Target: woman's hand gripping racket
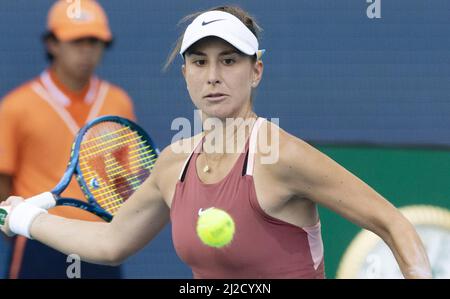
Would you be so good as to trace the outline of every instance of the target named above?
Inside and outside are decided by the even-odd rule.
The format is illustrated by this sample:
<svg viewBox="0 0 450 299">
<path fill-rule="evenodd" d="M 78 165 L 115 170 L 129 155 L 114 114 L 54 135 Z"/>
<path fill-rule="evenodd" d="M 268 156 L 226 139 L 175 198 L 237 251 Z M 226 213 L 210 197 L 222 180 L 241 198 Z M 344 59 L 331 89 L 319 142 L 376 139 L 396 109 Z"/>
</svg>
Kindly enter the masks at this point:
<svg viewBox="0 0 450 299">
<path fill-rule="evenodd" d="M 121 206 L 146 179 L 150 174 L 158 156 L 159 151 L 145 131 L 132 121 L 118 116 L 105 116 L 94 119 L 79 131 L 73 144 L 69 164 L 61 180 L 51 192 L 46 192 L 30 198 L 25 201 L 47 210 L 57 205 L 78 207 L 95 214 L 106 221 L 110 221 Z M 74 174 L 88 202 L 84 202 L 79 200 L 61 197 L 62 192 L 67 188 Z M 10 208 L 3 205 L 0 209 L 0 226 L 3 225 Z"/>
</svg>

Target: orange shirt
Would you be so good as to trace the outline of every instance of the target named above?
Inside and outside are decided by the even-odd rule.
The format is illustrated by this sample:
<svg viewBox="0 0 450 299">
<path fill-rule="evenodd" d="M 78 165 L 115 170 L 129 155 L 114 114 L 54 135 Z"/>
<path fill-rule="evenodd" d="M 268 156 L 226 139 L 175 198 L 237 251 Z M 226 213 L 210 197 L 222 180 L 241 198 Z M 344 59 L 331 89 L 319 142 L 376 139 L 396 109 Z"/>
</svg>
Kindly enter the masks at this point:
<svg viewBox="0 0 450 299">
<path fill-rule="evenodd" d="M 69 160 L 71 147 L 77 132 L 85 123 L 101 115 L 118 115 L 131 119 L 135 119 L 132 103 L 127 94 L 121 89 L 95 77 L 91 78 L 90 83 L 81 91 L 77 93 L 68 90 L 56 77 L 52 71 L 44 71 L 39 77 L 22 85 L 7 95 L 0 103 L 0 173 L 8 174 L 13 176 L 12 194 L 26 198 L 53 189 L 63 175 Z M 70 218 L 75 218 L 89 220 L 98 220 L 98 218 L 87 212 L 71 207 L 56 207 L 49 212 Z M 74 178 L 62 196 L 85 200 L 84 196 Z"/>
</svg>

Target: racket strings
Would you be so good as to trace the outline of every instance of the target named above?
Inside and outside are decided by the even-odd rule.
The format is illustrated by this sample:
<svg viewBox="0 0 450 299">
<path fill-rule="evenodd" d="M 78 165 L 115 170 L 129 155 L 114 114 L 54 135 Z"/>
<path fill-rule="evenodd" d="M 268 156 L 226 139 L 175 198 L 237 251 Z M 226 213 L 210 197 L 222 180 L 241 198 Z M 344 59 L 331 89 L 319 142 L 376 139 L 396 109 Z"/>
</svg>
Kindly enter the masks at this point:
<svg viewBox="0 0 450 299">
<path fill-rule="evenodd" d="M 133 166 L 129 168 L 129 170 L 134 171 L 146 166 L 150 166 L 150 167 L 155 164 L 156 158 L 145 162 L 144 160 L 142 164 Z M 110 176 L 116 176 L 121 175 L 127 172 L 127 170 L 124 170 L 122 166 L 117 166 L 116 168 L 111 170 L 109 173 Z M 97 173 L 94 171 L 85 171 L 84 175 L 87 181 L 89 181 L 97 177 Z M 83 163 L 86 166 L 88 166 L 84 160 Z M 115 171 L 118 170 L 120 171 Z"/>
<path fill-rule="evenodd" d="M 108 200 L 110 201 L 107 203 L 109 204 L 113 204 L 119 200 L 117 199 L 113 200 L 109 200 L 109 199 L 110 198 L 108 198 L 101 200 L 101 199 L 96 201 L 101 205 L 103 204 Z M 148 175 L 146 172 L 142 171 L 141 173 L 131 178 L 127 178 L 130 179 L 142 179 L 142 177 Z M 94 196 L 97 197 L 101 197 L 105 196 L 110 195 L 110 190 L 109 192 L 108 190 L 103 193 L 94 193 Z M 122 186 L 115 190 L 115 191 L 119 193 L 119 194 L 126 191 L 126 190 L 127 189 Z"/>
<path fill-rule="evenodd" d="M 79 164 L 83 178 L 90 192 L 93 194 L 96 201 L 100 206 L 111 214 L 114 215 L 120 207 L 148 177 L 156 161 L 156 155 L 155 151 L 146 139 L 143 138 L 138 132 L 133 130 L 126 126 L 113 122 L 104 122 L 96 125 L 86 132 L 80 147 Z"/>
<path fill-rule="evenodd" d="M 142 164 L 138 165 L 139 166 L 145 166 L 145 164 L 147 164 L 151 165 L 155 163 L 156 159 L 156 154 L 153 154 L 147 157 L 140 157 L 143 153 L 139 153 L 135 155 L 130 155 L 130 159 L 136 158 L 140 158 L 142 160 L 140 160 Z M 123 167 L 120 165 L 113 169 L 110 169 L 110 174 L 118 174 L 123 171 Z M 110 164 L 114 163 L 114 158 L 110 158 L 103 161 L 107 164 L 110 163 Z M 80 161 L 80 165 L 82 162 L 82 164 L 87 166 L 88 164 L 87 160 L 83 158 L 83 161 Z M 89 171 L 83 174 L 85 175 L 86 176 L 90 174 L 96 175 L 94 171 Z M 119 172 L 115 173 L 113 172 L 116 170 L 120 170 Z M 154 152 L 152 149 L 150 150 Z M 89 179 L 91 178 L 86 178 Z"/>
<path fill-rule="evenodd" d="M 120 133 L 125 132 L 123 131 L 129 132 L 129 127 L 118 125 L 118 126 L 122 127 L 116 130 L 108 132 L 110 133 L 105 133 L 98 136 L 97 137 L 89 138 L 89 140 L 83 140 L 83 145 L 86 146 L 90 146 L 91 143 L 94 143 L 98 141 L 102 141 L 99 143 L 103 143 L 104 141 L 105 140 L 111 136 L 113 136 L 113 137 Z M 101 123 L 104 124 L 106 123 Z"/>
<path fill-rule="evenodd" d="M 133 152 L 129 152 L 135 155 L 129 155 L 129 159 L 141 159 L 140 162 L 150 163 L 156 159 L 156 153 L 153 153 L 153 154 L 146 157 L 141 157 L 142 155 L 142 153 L 140 153 L 134 154 L 134 150 Z M 106 163 L 114 163 L 115 157 L 107 157 L 107 159 L 103 160 Z M 86 159 L 82 162 L 86 163 Z M 141 151 L 140 149 L 139 151 Z M 88 158 L 87 160 L 89 160 Z"/>
<path fill-rule="evenodd" d="M 140 183 L 143 175 L 149 176 L 148 175 L 148 171 L 151 170 L 152 170 L 153 166 L 152 166 L 148 169 L 142 169 L 136 174 L 127 178 L 128 181 Z M 96 196 L 103 196 L 110 195 L 112 191 L 108 190 L 104 190 L 98 189 L 97 190 L 93 190 L 93 195 Z M 97 202 L 100 203 L 105 201 L 107 199 L 98 199 Z M 120 187 L 115 190 L 120 191 L 120 188 L 123 188 L 123 186 L 118 186 Z M 119 176 L 114 176 L 117 177 L 121 177 Z M 103 192 L 103 193 L 100 192 L 104 191 Z"/>
<path fill-rule="evenodd" d="M 115 174 L 108 176 L 113 178 L 111 179 L 106 179 L 105 182 L 99 179 L 99 185 L 105 185 L 110 188 L 103 188 L 96 190 L 93 188 L 92 192 L 94 196 L 97 200 L 98 204 L 110 212 L 114 212 L 116 207 L 129 197 L 130 197 L 133 191 L 139 187 L 141 183 L 145 180 L 148 175 L 149 171 L 143 171 L 141 170 L 139 174 L 126 178 L 123 176 L 119 176 Z"/>
<path fill-rule="evenodd" d="M 112 191 L 110 187 L 103 195 L 104 199 L 98 199 L 103 197 L 98 195 L 96 197 L 99 204 L 113 214 L 117 209 L 132 193 L 131 191 L 134 191 L 132 185 L 140 186 L 140 182 L 137 184 L 132 184 L 130 187 L 129 180 L 130 178 L 126 179 L 123 175 L 118 177 L 116 169 L 124 168 L 122 167 L 108 167 L 108 165 L 117 165 L 117 163 L 111 163 L 112 159 L 106 159 L 106 168 L 109 172 L 109 178 L 113 178 L 108 181 L 108 186 L 114 186 Z M 129 140 L 130 134 L 125 135 L 127 136 L 120 136 Z M 130 177 L 131 179 L 136 178 L 140 178 L 142 175 Z M 111 147 L 111 146 L 105 147 L 108 151 Z M 128 168 L 128 172 L 133 169 Z M 116 140 L 120 140 L 117 137 Z M 121 171 L 122 174 L 125 171 Z"/>
<path fill-rule="evenodd" d="M 110 149 L 116 148 L 121 145 L 127 144 L 130 140 L 128 138 L 130 136 L 121 136 L 117 138 L 109 140 L 110 141 L 106 142 L 100 146 L 98 145 L 94 145 L 90 146 L 86 149 L 80 151 L 80 154 L 84 154 L 88 152 L 89 150 L 89 153 L 84 156 L 88 157 L 95 156 Z M 146 143 L 146 141 L 142 141 L 138 144 L 134 146 L 137 146 Z M 96 150 L 97 151 L 92 152 L 95 148 Z M 136 133 L 134 132 L 133 132 L 129 134 L 131 135 L 132 133 Z M 125 138 L 127 138 L 128 139 L 122 140 Z M 108 144 L 107 148 L 106 144 Z"/>
<path fill-rule="evenodd" d="M 152 166 L 148 169 L 139 170 L 139 172 L 132 176 L 127 177 L 127 182 L 131 184 L 133 190 L 138 188 L 143 181 L 147 178 L 152 169 Z M 106 203 L 115 193 L 110 190 L 112 189 L 101 188 L 103 189 L 92 190 L 92 193 L 97 200 L 98 203 L 101 204 Z M 121 186 L 119 185 L 113 190 L 116 192 L 121 193 L 125 191 L 125 189 L 129 187 L 128 185 Z M 99 184 L 105 184 L 105 181 L 100 181 Z M 116 178 L 122 177 L 124 176 L 113 176 Z"/>
</svg>

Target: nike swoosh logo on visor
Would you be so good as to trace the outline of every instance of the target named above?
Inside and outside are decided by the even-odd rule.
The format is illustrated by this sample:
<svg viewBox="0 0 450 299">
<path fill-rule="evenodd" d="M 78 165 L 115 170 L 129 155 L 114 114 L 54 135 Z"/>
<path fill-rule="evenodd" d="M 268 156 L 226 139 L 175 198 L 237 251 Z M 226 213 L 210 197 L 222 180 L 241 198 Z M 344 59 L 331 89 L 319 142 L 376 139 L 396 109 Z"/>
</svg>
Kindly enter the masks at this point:
<svg viewBox="0 0 450 299">
<path fill-rule="evenodd" d="M 214 22 L 221 21 L 225 19 L 215 19 L 217 20 L 213 20 L 208 22 L 203 21 L 202 24 L 202 26 L 204 26 Z"/>
</svg>

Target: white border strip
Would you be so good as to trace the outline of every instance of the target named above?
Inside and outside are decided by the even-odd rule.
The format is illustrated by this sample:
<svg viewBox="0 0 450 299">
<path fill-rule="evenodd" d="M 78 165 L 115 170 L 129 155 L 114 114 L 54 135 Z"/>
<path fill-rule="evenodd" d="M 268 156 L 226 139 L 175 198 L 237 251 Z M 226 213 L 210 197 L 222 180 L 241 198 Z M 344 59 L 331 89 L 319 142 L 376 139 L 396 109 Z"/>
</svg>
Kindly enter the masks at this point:
<svg viewBox="0 0 450 299">
<path fill-rule="evenodd" d="M 36 82 L 34 82 L 31 86 L 31 87 L 36 94 L 40 96 L 43 100 L 47 102 L 50 106 L 60 117 L 69 129 L 73 135 L 76 135 L 80 128 L 79 127 L 74 120 L 68 111 L 63 108 L 52 101 L 50 96 L 47 92 L 43 86 Z"/>
<path fill-rule="evenodd" d="M 257 141 L 258 131 L 265 118 L 259 117 L 253 127 L 250 138 L 249 151 L 249 153 L 247 163 L 246 175 L 250 175 L 250 177 L 253 173 L 254 162 L 254 158 L 257 148 Z"/>
</svg>

